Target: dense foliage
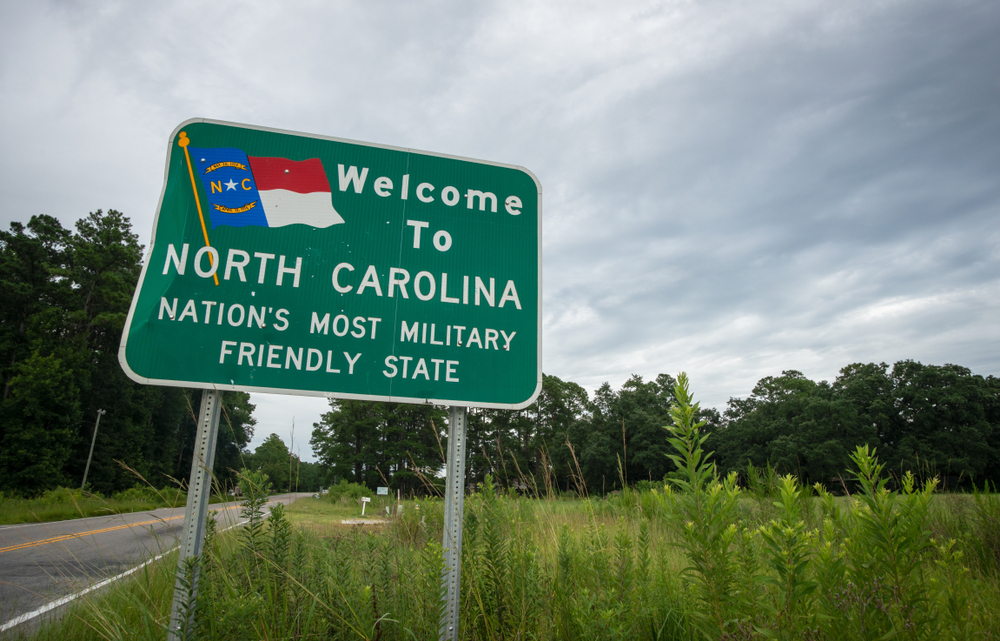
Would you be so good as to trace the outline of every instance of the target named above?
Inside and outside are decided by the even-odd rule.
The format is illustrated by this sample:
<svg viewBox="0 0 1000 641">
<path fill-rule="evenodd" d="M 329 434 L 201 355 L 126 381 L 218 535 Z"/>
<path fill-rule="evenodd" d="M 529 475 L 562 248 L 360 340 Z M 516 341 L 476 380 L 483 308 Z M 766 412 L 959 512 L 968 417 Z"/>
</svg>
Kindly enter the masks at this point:
<svg viewBox="0 0 1000 641">
<path fill-rule="evenodd" d="M 853 364 L 843 368 L 834 383 L 811 381 L 795 370 L 761 379 L 747 399 L 731 398 L 724 412 L 699 408 L 697 419 L 706 423 L 707 449 L 714 452 L 719 473 L 744 472 L 748 464 L 794 475 L 803 484 L 822 482 L 838 490 L 853 482 L 841 477 L 857 445 L 876 447 L 890 477 L 898 480 L 907 469 L 923 478 L 940 477 L 942 487 L 953 489 L 1000 482 L 1000 379 L 974 375 L 965 367 L 901 361 L 890 367 L 885 364 Z M 522 411 L 470 409 L 467 443 L 467 484 L 477 484 L 489 473 L 504 486 L 541 494 L 551 489 L 601 495 L 630 486 L 662 480 L 676 471 L 662 426 L 669 423 L 675 378 L 662 374 L 647 382 L 635 374 L 616 391 L 606 382 L 590 397 L 581 386 L 545 374 L 538 401 Z M 383 474 L 394 487 L 419 488 L 411 477 L 413 466 L 433 471 L 443 466 L 442 449 L 446 443 L 443 409 L 349 401 L 333 401 L 331 410 L 315 428 L 312 442 L 318 457 L 339 477 L 371 486 L 383 484 Z"/>
<path fill-rule="evenodd" d="M 343 480 L 371 487 L 386 486 L 409 493 L 422 489 L 424 480 L 433 477 L 442 461 L 442 431 L 446 415 L 443 409 L 432 406 L 346 400 L 330 400 L 331 410 L 322 416 L 321 421 L 315 425 L 311 441 L 314 451 L 322 464 L 328 468 L 328 483 L 335 484 Z"/>
<path fill-rule="evenodd" d="M 139 483 L 136 472 L 157 487 L 189 476 L 200 392 L 135 384 L 126 377 L 118 363 L 117 352 L 128 309 L 141 270 L 142 250 L 128 218 L 116 211 L 96 211 L 78 221 L 74 232 L 66 229 L 51 216 L 33 216 L 26 225 L 14 221 L 8 231 L 0 231 L 0 382 L 4 386 L 0 407 L 0 489 L 29 495 L 61 485 L 78 487 L 82 479 L 98 409 L 104 408 L 87 481 L 90 488 L 108 495 Z M 223 422 L 217 447 L 215 471 L 224 483 L 239 466 L 239 455 L 253 435 L 252 406 L 246 393 L 225 393 Z"/>
<path fill-rule="evenodd" d="M 797 371 L 785 371 L 781 376 L 762 378 L 747 399 L 730 399 L 723 421 L 709 439 L 709 447 L 717 452 L 722 471 L 743 469 L 748 461 L 758 466 L 769 463 L 781 472 L 795 474 L 801 481 L 831 483 L 850 464 L 850 455 L 859 444 L 877 448 L 888 473 L 899 479 L 907 469 L 924 478 L 939 476 L 945 487 L 1000 481 L 1000 379 L 974 375 L 966 368 L 954 365 L 937 366 L 902 360 L 891 367 L 884 364 L 853 364 L 843 368 L 833 383 L 810 381 Z"/>
<path fill-rule="evenodd" d="M 298 455 L 291 452 L 277 434 L 272 433 L 258 446 L 252 454 L 246 452 L 243 456 L 243 466 L 251 470 L 259 471 L 267 476 L 276 492 L 313 492 L 319 490 L 325 481 L 325 473 L 322 464 L 301 461 Z"/>
</svg>

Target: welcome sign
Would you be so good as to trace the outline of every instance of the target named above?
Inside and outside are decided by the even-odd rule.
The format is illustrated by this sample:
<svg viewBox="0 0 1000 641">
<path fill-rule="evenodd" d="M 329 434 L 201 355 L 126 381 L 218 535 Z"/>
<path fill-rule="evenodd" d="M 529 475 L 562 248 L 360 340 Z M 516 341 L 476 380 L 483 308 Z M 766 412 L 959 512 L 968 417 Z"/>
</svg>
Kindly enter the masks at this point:
<svg viewBox="0 0 1000 641">
<path fill-rule="evenodd" d="M 533 402 L 541 386 L 541 188 L 536 178 L 524 168 L 391 147 L 206 120 L 184 122 L 171 137 L 164 185 L 151 243 L 123 336 L 118 358 L 130 379 L 149 384 L 449 405 L 520 409 Z"/>
</svg>

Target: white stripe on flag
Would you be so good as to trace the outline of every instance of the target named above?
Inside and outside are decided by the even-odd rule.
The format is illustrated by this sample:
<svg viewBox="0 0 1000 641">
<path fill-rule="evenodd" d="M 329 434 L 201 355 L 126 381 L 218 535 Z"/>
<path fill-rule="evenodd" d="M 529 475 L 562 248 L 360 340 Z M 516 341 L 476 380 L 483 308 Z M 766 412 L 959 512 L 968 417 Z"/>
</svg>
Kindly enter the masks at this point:
<svg viewBox="0 0 1000 641">
<path fill-rule="evenodd" d="M 268 227 L 278 227 L 295 224 L 303 224 L 318 228 L 324 228 L 345 222 L 332 205 L 330 192 L 313 192 L 304 194 L 282 189 L 259 191 L 260 197 L 268 223 Z"/>
</svg>

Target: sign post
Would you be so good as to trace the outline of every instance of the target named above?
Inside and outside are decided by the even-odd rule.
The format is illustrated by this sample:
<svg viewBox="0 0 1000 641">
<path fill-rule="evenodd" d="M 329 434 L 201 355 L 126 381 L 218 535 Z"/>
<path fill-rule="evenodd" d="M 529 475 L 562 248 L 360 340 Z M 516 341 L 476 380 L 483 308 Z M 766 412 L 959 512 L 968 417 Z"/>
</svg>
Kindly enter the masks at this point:
<svg viewBox="0 0 1000 641">
<path fill-rule="evenodd" d="M 462 536 L 464 508 L 467 407 L 451 407 L 450 412 L 448 446 L 447 474 L 444 501 L 444 525 L 442 546 L 444 550 L 444 607 L 439 628 L 439 641 L 456 641 L 459 637 L 460 588 Z"/>
<path fill-rule="evenodd" d="M 196 562 L 188 569 L 189 559 L 197 559 L 202 553 L 211 487 L 215 448 L 221 412 L 221 394 L 214 390 L 204 390 L 202 396 L 198 428 L 192 460 L 192 465 L 185 512 L 184 526 L 181 534 L 180 551 L 168 637 L 168 641 L 190 638 L 190 629 L 193 624 L 194 607 L 197 591 L 200 564 Z"/>
<path fill-rule="evenodd" d="M 522 409 L 533 403 L 541 388 L 541 186 L 533 174 L 522 167 L 367 143 L 194 118 L 181 124 L 170 137 L 164 183 L 151 241 L 119 349 L 119 360 L 126 374 L 138 383 L 206 389 L 205 403 L 217 408 L 219 391 L 228 390 L 448 406 L 452 408 L 445 548 L 451 619 L 442 622 L 442 633 L 457 637 L 466 408 Z M 204 512 L 189 495 L 184 554 L 199 555 L 201 546 Z M 211 447 L 193 463 L 192 477 L 211 470 L 214 432 L 210 430 Z M 203 427 L 212 425 L 203 406 Z"/>
</svg>

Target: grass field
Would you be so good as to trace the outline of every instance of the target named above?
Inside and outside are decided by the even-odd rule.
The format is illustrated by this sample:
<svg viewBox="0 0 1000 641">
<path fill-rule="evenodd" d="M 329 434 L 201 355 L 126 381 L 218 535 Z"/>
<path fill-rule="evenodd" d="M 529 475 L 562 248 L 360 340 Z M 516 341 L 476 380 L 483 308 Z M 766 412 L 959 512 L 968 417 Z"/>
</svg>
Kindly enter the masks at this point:
<svg viewBox="0 0 1000 641">
<path fill-rule="evenodd" d="M 56 521 L 151 510 L 166 507 L 185 507 L 186 493 L 176 488 L 133 488 L 116 494 L 109 498 L 79 490 L 60 487 L 35 498 L 24 498 L 0 494 L 0 524 L 13 524 Z M 216 503 L 228 500 L 223 497 L 212 495 L 211 502 Z"/>
<path fill-rule="evenodd" d="M 288 519 L 298 530 L 318 536 L 322 538 L 346 534 L 358 529 L 358 525 L 345 524 L 341 521 L 361 520 L 370 521 L 384 521 L 384 524 L 368 524 L 359 527 L 366 532 L 383 532 L 390 524 L 389 518 L 386 514 L 381 503 L 374 502 L 367 507 L 363 517 L 360 504 L 354 501 L 346 502 L 332 502 L 326 499 L 302 498 L 291 505 L 284 511 Z"/>
<path fill-rule="evenodd" d="M 751 470 L 746 488 L 737 487 L 735 474 L 721 479 L 704 458 L 686 389 L 681 388 L 671 439 L 682 475 L 676 483 L 601 499 L 516 498 L 494 487 L 489 477 L 480 492 L 466 498 L 463 546 L 460 627 L 462 639 L 676 639 L 751 640 L 1000 639 L 1000 498 L 995 494 L 952 495 L 935 493 L 935 482 L 919 485 L 911 475 L 900 480 L 898 491 L 890 489 L 874 454 L 863 446 L 854 453 L 851 473 L 861 489 L 850 497 L 834 497 L 821 488 L 801 488 L 793 477 L 774 478 Z M 356 502 L 305 499 L 286 509 L 277 506 L 265 520 L 260 510 L 262 478 L 247 477 L 246 528 L 209 537 L 200 563 L 199 600 L 190 606 L 194 624 L 181 635 L 191 639 L 437 639 L 441 590 L 443 505 L 438 498 L 404 503 L 403 512 L 383 526 L 345 526 L 340 521 L 361 516 Z M 163 639 L 172 592 L 175 559 L 145 570 L 141 576 L 74 605 L 61 621 L 41 628 L 36 639 Z"/>
<path fill-rule="evenodd" d="M 792 597 L 802 601 L 791 608 L 761 529 L 778 507 L 744 494 L 734 504 L 740 516 L 730 548 L 728 576 L 717 594 L 701 581 L 713 575 L 682 572 L 693 564 L 666 512 L 650 515 L 642 503 L 656 500 L 656 493 L 631 493 L 608 500 L 537 500 L 481 494 L 467 498 L 461 628 L 466 639 L 698 639 L 808 638 L 819 639 L 878 639 L 895 630 L 899 637 L 921 639 L 1000 638 L 1000 598 L 995 561 L 992 570 L 975 561 L 970 541 L 983 531 L 981 502 L 997 504 L 997 496 L 935 495 L 929 504 L 928 539 L 956 542 L 926 546 L 910 585 L 922 614 L 913 613 L 904 595 L 873 577 L 861 585 L 852 581 L 851 561 L 841 554 L 826 558 L 823 530 L 829 527 L 818 498 L 809 499 L 820 526 L 813 549 L 803 556 L 811 565 Z M 248 530 L 213 536 L 209 563 L 204 569 L 198 638 L 253 638 L 436 639 L 442 508 L 440 500 L 404 502 L 403 516 L 380 526 L 346 526 L 339 521 L 360 516 L 360 507 L 302 498 L 277 519 L 261 522 L 254 541 Z M 163 639 L 172 596 L 176 556 L 172 555 L 129 579 L 76 602 L 59 622 L 40 627 L 33 639 Z M 718 628 L 706 616 L 715 593 L 728 617 Z M 845 574 L 831 586 L 815 584 L 837 567 L 838 558 Z M 846 514 L 855 505 L 849 497 L 837 497 L 833 506 Z M 782 631 L 783 618 L 793 622 Z"/>
</svg>

